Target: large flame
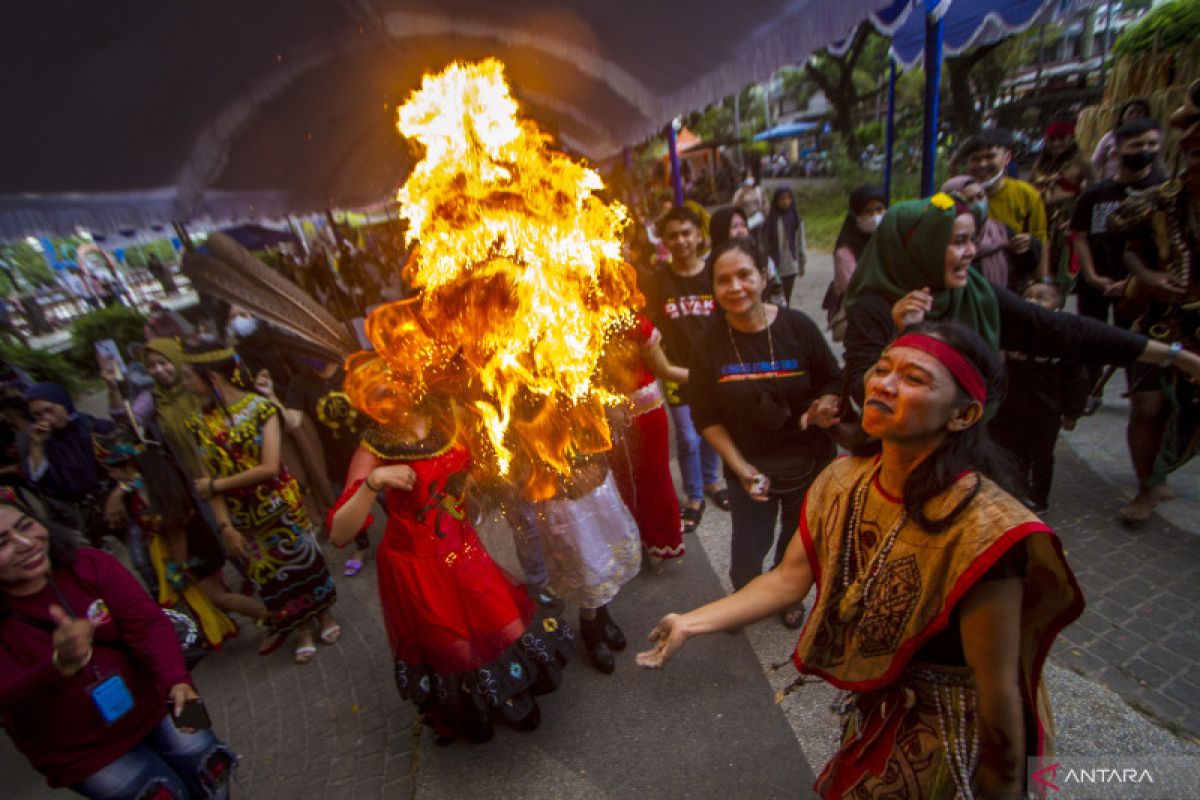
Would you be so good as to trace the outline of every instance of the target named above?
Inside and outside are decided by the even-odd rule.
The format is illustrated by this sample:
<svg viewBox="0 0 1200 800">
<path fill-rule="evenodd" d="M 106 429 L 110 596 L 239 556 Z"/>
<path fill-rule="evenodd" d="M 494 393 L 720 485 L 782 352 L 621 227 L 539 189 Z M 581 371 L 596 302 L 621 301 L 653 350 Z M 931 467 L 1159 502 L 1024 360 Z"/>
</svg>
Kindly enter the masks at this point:
<svg viewBox="0 0 1200 800">
<path fill-rule="evenodd" d="M 608 450 L 610 440 L 604 405 L 618 403 L 621 397 L 600 384 L 598 367 L 607 341 L 627 326 L 642 303 L 632 268 L 621 260 L 621 234 L 628 220 L 624 207 L 595 196 L 604 185 L 596 172 L 547 148 L 547 139 L 532 122 L 520 120 L 499 62 L 490 59 L 474 65 L 454 64 L 437 76 L 425 76 L 421 86 L 399 110 L 399 131 L 422 145 L 425 153 L 398 194 L 402 216 L 407 219 L 409 244 L 418 243 L 405 271 L 420 296 L 375 310 L 366 327 L 377 353 L 359 353 L 349 361 L 347 389 L 355 403 L 383 425 L 396 421 L 431 394 L 455 401 L 476 454 L 495 475 L 517 475 L 527 496 L 537 500 L 554 495 L 558 476 L 569 474 L 573 457 Z"/>
</svg>

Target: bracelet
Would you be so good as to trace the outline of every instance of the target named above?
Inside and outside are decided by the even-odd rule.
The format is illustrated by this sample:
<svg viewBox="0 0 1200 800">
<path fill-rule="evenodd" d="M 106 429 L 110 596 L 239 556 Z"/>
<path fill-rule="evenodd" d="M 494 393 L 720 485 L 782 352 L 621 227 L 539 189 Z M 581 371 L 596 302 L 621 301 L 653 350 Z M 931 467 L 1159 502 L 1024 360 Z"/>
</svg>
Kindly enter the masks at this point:
<svg viewBox="0 0 1200 800">
<path fill-rule="evenodd" d="M 377 494 L 382 490 L 382 487 L 377 488 L 370 483 L 370 473 L 364 478 L 363 483 L 366 487 L 370 491 Z"/>
<path fill-rule="evenodd" d="M 210 496 L 215 495 L 215 478 L 210 477 L 208 488 L 209 494 Z"/>
<path fill-rule="evenodd" d="M 1176 360 L 1185 347 L 1181 342 L 1176 341 L 1170 344 L 1168 348 L 1168 352 L 1166 356 L 1158 365 L 1163 368 L 1170 367 Z"/>
<path fill-rule="evenodd" d="M 91 661 L 93 654 L 93 649 L 90 644 L 88 650 L 84 658 L 76 668 L 71 671 L 72 675 L 79 671 Z M 66 671 L 61 664 L 58 655 L 57 649 L 52 649 L 52 665 L 61 673 L 65 673 Z"/>
</svg>

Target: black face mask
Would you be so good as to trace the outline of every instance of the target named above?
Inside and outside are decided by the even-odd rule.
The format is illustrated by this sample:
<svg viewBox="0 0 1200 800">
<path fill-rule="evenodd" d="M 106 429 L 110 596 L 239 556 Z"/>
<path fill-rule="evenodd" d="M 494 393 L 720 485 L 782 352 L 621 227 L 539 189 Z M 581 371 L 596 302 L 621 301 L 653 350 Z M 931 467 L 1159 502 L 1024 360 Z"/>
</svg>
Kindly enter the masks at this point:
<svg viewBox="0 0 1200 800">
<path fill-rule="evenodd" d="M 1127 153 L 1120 156 L 1121 162 L 1124 167 L 1132 171 L 1140 171 L 1153 164 L 1157 156 L 1157 151 L 1142 150 L 1134 153 Z"/>
</svg>

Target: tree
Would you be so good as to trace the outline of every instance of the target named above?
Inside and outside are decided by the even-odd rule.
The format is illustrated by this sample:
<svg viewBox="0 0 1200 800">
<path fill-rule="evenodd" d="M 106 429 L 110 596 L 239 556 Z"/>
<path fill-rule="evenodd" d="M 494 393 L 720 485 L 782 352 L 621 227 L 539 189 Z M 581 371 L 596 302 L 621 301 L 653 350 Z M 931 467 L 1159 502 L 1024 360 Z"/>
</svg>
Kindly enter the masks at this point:
<svg viewBox="0 0 1200 800">
<path fill-rule="evenodd" d="M 1034 57 L 1035 37 L 1056 36 L 1062 32 L 1048 25 L 1044 30 L 1032 28 L 1018 35 L 978 47 L 960 55 L 945 59 L 946 76 L 949 87 L 949 118 L 954 130 L 963 134 L 975 131 L 979 128 L 981 111 L 993 105 L 1005 80 L 1015 71 Z"/>
<path fill-rule="evenodd" d="M 805 65 L 805 73 L 825 94 L 834 111 L 832 126 L 842 137 L 849 157 L 857 155 L 858 143 L 855 134 L 856 123 L 855 114 L 861 103 L 874 97 L 882 89 L 880 81 L 886 62 L 887 41 L 876 34 L 870 24 L 860 24 L 853 34 L 849 47 L 840 57 L 827 52 L 811 58 Z"/>
<path fill-rule="evenodd" d="M 1138 21 L 1121 32 L 1113 49 L 1114 54 L 1120 56 L 1148 54 L 1156 50 L 1163 51 L 1195 44 L 1197 30 L 1200 26 L 1200 3 L 1195 0 L 1174 0 L 1157 6 Z"/>
<path fill-rule="evenodd" d="M 7 293 L 19 288 L 27 288 L 32 285 L 41 285 L 53 283 L 54 275 L 41 252 L 26 242 L 13 242 L 11 243 L 0 243 L 0 262 L 3 266 L 0 270 L 0 290 Z M 22 286 L 14 285 L 18 283 Z"/>
</svg>

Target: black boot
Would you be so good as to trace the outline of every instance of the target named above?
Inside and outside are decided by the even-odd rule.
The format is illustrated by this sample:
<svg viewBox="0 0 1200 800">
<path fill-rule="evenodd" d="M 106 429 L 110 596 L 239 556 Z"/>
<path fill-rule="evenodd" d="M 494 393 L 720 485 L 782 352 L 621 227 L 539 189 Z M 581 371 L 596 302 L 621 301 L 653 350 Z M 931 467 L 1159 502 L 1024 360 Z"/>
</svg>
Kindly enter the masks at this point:
<svg viewBox="0 0 1200 800">
<path fill-rule="evenodd" d="M 523 732 L 533 731 L 539 727 L 541 720 L 540 709 L 535 700 L 532 706 L 532 710 L 522 719 L 514 725 L 517 730 Z"/>
<path fill-rule="evenodd" d="M 615 660 L 609 647 L 605 641 L 603 630 L 603 623 L 597 618 L 587 619 L 580 615 L 580 631 L 590 659 L 595 667 L 604 674 L 611 674 L 615 669 Z"/>
<path fill-rule="evenodd" d="M 602 624 L 603 638 L 611 650 L 619 652 L 624 651 L 628 645 L 625 635 L 611 618 L 606 605 L 596 609 L 596 620 Z"/>
</svg>

